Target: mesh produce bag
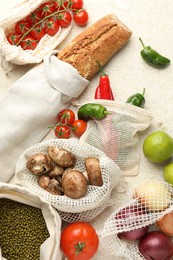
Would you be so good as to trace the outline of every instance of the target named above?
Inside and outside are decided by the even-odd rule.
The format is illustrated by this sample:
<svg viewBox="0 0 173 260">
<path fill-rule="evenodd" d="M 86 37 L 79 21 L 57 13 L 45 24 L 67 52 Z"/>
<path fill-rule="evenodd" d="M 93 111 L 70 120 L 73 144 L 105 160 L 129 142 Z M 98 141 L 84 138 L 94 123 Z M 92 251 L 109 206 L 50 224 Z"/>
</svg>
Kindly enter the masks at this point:
<svg viewBox="0 0 173 260">
<path fill-rule="evenodd" d="M 22 185 L 36 193 L 38 195 L 42 197 L 58 210 L 63 220 L 69 222 L 73 222 L 77 220 L 89 221 L 95 217 L 103 211 L 103 210 L 114 202 L 111 199 L 111 193 L 113 189 L 119 184 L 122 176 L 119 167 L 109 158 L 100 150 L 90 145 L 84 143 L 74 138 L 72 138 L 67 140 L 63 139 L 56 139 L 52 140 L 44 141 L 28 148 L 20 157 L 17 163 L 15 175 L 15 179 L 16 183 Z M 38 184 L 37 176 L 33 175 L 29 171 L 26 167 L 26 162 L 29 156 L 34 154 L 43 152 L 47 153 L 48 146 L 56 146 L 64 149 L 74 154 L 77 159 L 74 168 L 79 170 L 82 172 L 87 171 L 85 170 L 84 159 L 87 157 L 95 157 L 99 159 L 101 172 L 102 173 L 103 185 L 100 187 L 92 185 L 88 185 L 87 191 L 86 195 L 78 199 L 73 199 L 68 197 L 64 195 L 55 195 L 41 188 Z"/>
<path fill-rule="evenodd" d="M 141 183 L 130 191 L 127 195 L 127 200 L 122 207 L 114 211 L 107 219 L 104 224 L 103 229 L 99 231 L 100 245 L 99 250 L 97 254 L 94 258 L 94 260 L 103 259 L 101 260 L 112 259 L 116 259 L 135 260 L 146 259 L 139 253 L 138 246 L 139 240 L 135 241 L 129 241 L 122 238 L 120 239 L 118 235 L 120 233 L 134 230 L 139 228 L 148 227 L 148 231 L 160 230 L 156 224 L 156 221 L 163 217 L 166 214 L 173 210 L 173 187 L 161 179 L 156 180 L 145 181 Z"/>
<path fill-rule="evenodd" d="M 3 183 L 1 181 L 0 186 L 0 199 L 7 199 L 27 205 L 41 209 L 46 226 L 50 236 L 43 243 L 40 248 L 40 260 L 58 260 L 62 259 L 62 255 L 60 249 L 61 224 L 61 219 L 59 215 L 55 209 L 48 203 L 42 198 L 35 194 L 31 191 L 23 187 L 18 186 L 18 185 Z M 0 249 L 0 259 L 6 260 L 7 259 L 3 257 L 1 247 Z M 11 244 L 10 241 L 6 241 L 8 248 Z M 2 231 L 0 231 L 1 233 L 1 240 L 2 238 Z M 26 217 L 27 215 L 27 209 L 26 211 Z M 21 248 L 19 248 L 20 252 Z M 4 249 L 7 251 L 9 250 Z M 34 219 L 31 220 L 34 221 Z M 2 215 L 2 210 L 1 213 Z M 10 226 L 9 229 L 10 231 Z"/>
<path fill-rule="evenodd" d="M 19 65 L 27 64 L 32 63 L 38 63 L 42 61 L 45 55 L 49 53 L 49 52 L 57 47 L 64 39 L 68 34 L 72 28 L 72 24 L 66 28 L 60 27 L 59 31 L 52 37 L 47 34 L 40 40 L 35 50 L 24 50 L 19 46 L 12 45 L 7 41 L 6 36 L 8 33 L 12 32 L 17 21 L 21 20 L 27 16 L 32 12 L 41 4 L 48 1 L 38 0 L 23 0 L 20 4 L 16 5 L 8 14 L 7 17 L 0 21 L 0 53 L 4 56 L 6 60 Z"/>
<path fill-rule="evenodd" d="M 86 132 L 82 136 L 80 140 L 91 145 L 101 150 L 117 164 L 120 168 L 125 176 L 134 175 L 138 174 L 139 163 L 140 159 L 138 131 L 143 131 L 150 125 L 152 118 L 151 114 L 147 110 L 128 104 L 117 104 L 116 102 L 103 100 L 94 100 L 94 102 L 88 102 L 91 103 L 96 103 L 104 105 L 110 113 L 105 119 L 99 120 L 90 120 L 88 123 L 88 127 Z"/>
</svg>

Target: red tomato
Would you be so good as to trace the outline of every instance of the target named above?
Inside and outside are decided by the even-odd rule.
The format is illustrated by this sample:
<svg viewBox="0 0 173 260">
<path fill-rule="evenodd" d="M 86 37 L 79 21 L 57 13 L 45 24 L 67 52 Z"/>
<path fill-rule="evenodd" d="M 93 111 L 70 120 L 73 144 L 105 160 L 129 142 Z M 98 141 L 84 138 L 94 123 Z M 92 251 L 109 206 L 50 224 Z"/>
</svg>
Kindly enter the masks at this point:
<svg viewBox="0 0 173 260">
<path fill-rule="evenodd" d="M 83 0 L 73 0 L 71 1 L 72 3 L 72 7 L 71 5 L 72 10 L 75 10 L 73 11 L 81 9 L 83 6 Z"/>
<path fill-rule="evenodd" d="M 69 260 L 90 260 L 92 257 L 96 252 L 98 248 L 99 242 L 98 236 L 95 230 L 89 223 L 83 222 L 74 222 L 65 227 L 61 234 L 61 238 L 60 242 L 61 248 L 64 253 Z"/>
<path fill-rule="evenodd" d="M 53 19 L 54 18 L 49 18 L 45 23 L 44 30 L 46 31 L 44 32 L 51 36 L 53 36 L 57 33 L 59 29 L 59 25 L 58 21 Z"/>
<path fill-rule="evenodd" d="M 31 31 L 30 34 L 34 39 L 39 40 L 45 35 L 45 32 L 43 28 L 39 25 L 35 26 Z"/>
<path fill-rule="evenodd" d="M 71 14 L 68 12 L 64 12 L 59 14 L 58 23 L 59 23 L 61 27 L 67 27 L 71 24 L 72 18 Z"/>
<path fill-rule="evenodd" d="M 26 17 L 26 19 L 30 25 L 33 25 L 40 21 L 42 18 L 41 17 L 41 13 L 39 9 L 36 9 L 35 11 Z"/>
<path fill-rule="evenodd" d="M 85 26 L 87 24 L 89 17 L 87 11 L 86 11 L 82 9 L 83 10 L 80 10 L 73 14 L 73 17 L 76 24 L 80 26 Z"/>
<path fill-rule="evenodd" d="M 27 20 L 23 19 L 23 20 L 18 21 L 15 26 L 15 30 L 18 34 L 22 34 L 22 35 L 28 31 L 31 27 L 29 23 L 28 24 Z"/>
<path fill-rule="evenodd" d="M 63 110 L 59 112 L 58 117 L 58 121 L 60 121 L 62 123 L 69 124 L 73 124 L 74 120 L 75 120 L 75 116 L 74 112 L 70 109 L 63 109 Z"/>
<path fill-rule="evenodd" d="M 70 133 L 70 128 L 66 125 L 57 125 L 55 128 L 55 135 L 57 138 L 61 138 L 68 139 L 70 137 L 71 131 Z"/>
<path fill-rule="evenodd" d="M 46 2 L 42 4 L 41 4 L 38 9 L 39 9 L 39 16 L 40 14 L 42 19 L 47 16 L 55 12 L 55 8 L 53 4 L 53 3 Z"/>
<path fill-rule="evenodd" d="M 22 49 L 27 50 L 33 50 L 37 47 L 38 41 L 34 39 L 34 38 L 30 36 L 27 36 L 20 42 L 20 47 L 21 45 Z"/>
<path fill-rule="evenodd" d="M 6 36 L 8 41 L 11 45 L 17 45 L 17 44 L 21 37 L 22 36 L 14 33 L 10 33 Z"/>
<path fill-rule="evenodd" d="M 66 9 L 70 4 L 69 5 L 69 1 L 62 1 L 57 0 L 53 1 L 53 4 L 55 8 L 55 11 L 61 10 L 61 11 Z"/>
<path fill-rule="evenodd" d="M 75 136 L 76 135 L 78 137 L 79 137 L 86 131 L 87 127 L 87 123 L 85 121 L 81 120 L 75 120 L 73 124 L 72 125 L 72 130 Z"/>
</svg>

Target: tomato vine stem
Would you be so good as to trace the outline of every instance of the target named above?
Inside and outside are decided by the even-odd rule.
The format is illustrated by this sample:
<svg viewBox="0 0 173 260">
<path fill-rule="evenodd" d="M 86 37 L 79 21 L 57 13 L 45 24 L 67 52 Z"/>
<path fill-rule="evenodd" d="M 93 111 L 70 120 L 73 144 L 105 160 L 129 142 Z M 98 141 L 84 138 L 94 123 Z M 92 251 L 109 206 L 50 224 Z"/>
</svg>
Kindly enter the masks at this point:
<svg viewBox="0 0 173 260">
<path fill-rule="evenodd" d="M 69 6 L 70 8 L 71 3 L 70 1 L 66 7 L 65 6 L 63 10 L 60 10 L 60 7 L 62 7 L 62 5 L 59 6 L 59 8 L 56 12 L 50 13 L 52 14 L 48 15 L 36 23 L 26 32 L 25 32 L 18 42 L 17 41 L 16 46 L 20 46 L 19 45 L 26 36 L 38 25 L 47 19 L 52 17 L 53 16 L 59 15 L 65 11 L 68 10 Z"/>
</svg>

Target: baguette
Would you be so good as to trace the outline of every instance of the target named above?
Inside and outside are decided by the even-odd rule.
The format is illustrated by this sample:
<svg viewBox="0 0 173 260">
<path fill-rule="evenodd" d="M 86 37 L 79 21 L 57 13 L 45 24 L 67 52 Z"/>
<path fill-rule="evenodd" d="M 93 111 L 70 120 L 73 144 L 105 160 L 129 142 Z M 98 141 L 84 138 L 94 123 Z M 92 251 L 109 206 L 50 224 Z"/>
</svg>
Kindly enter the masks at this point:
<svg viewBox="0 0 173 260">
<path fill-rule="evenodd" d="M 71 64 L 75 68 L 76 68 L 81 76 L 89 80 L 99 69 L 97 62 L 96 64 L 96 59 L 103 66 L 109 61 L 111 57 L 121 49 L 128 41 L 131 36 L 132 32 L 113 14 L 109 14 L 99 20 L 91 26 L 89 27 L 77 36 L 66 46 L 59 52 L 58 57 L 61 60 Z"/>
</svg>

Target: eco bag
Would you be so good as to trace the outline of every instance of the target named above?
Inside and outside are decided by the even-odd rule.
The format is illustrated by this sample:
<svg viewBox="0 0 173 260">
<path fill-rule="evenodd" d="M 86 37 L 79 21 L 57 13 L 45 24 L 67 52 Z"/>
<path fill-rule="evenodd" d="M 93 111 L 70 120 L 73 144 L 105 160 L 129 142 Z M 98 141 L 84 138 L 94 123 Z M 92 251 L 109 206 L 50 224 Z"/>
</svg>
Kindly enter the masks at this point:
<svg viewBox="0 0 173 260">
<path fill-rule="evenodd" d="M 122 175 L 120 170 L 118 166 L 100 150 L 92 146 L 82 142 L 75 138 L 71 138 L 69 139 L 55 139 L 43 141 L 32 146 L 25 150 L 21 155 L 18 160 L 16 165 L 15 178 L 16 183 L 25 187 L 32 191 L 43 198 L 48 202 L 55 208 L 57 209 L 62 219 L 67 222 L 82 221 L 89 221 L 99 215 L 102 211 L 113 203 L 111 196 L 112 191 L 117 188 L 120 183 L 122 179 Z M 47 154 L 48 148 L 49 146 L 53 146 L 64 149 L 72 153 L 76 158 L 76 162 L 73 168 L 85 173 L 86 169 L 84 163 L 84 159 L 88 157 L 95 157 L 99 159 L 99 163 L 101 171 L 103 182 L 103 186 L 88 185 L 86 195 L 82 197 L 77 199 L 73 199 L 65 195 L 54 195 L 42 188 L 38 184 L 38 177 L 30 172 L 27 168 L 26 165 L 28 159 L 31 155 L 43 153 Z"/>
<path fill-rule="evenodd" d="M 104 119 L 100 120 L 88 120 L 88 127 L 84 134 L 81 137 L 81 142 L 87 143 L 97 148 L 102 151 L 118 165 L 122 172 L 124 176 L 134 176 L 138 174 L 140 158 L 139 145 L 139 141 L 138 132 L 143 131 L 148 128 L 152 120 L 152 116 L 150 112 L 142 108 L 137 107 L 127 103 L 123 104 L 119 104 L 114 101 L 104 100 L 97 100 L 99 99 L 87 102 L 84 103 L 95 103 L 104 105 L 107 109 L 109 113 Z"/>
<path fill-rule="evenodd" d="M 54 36 L 50 36 L 46 33 L 44 36 L 39 42 L 35 50 L 24 50 L 19 46 L 11 45 L 7 40 L 6 35 L 11 32 L 12 32 L 17 21 L 21 20 L 27 16 L 43 3 L 48 1 L 44 0 L 23 0 L 12 9 L 10 10 L 8 14 L 0 23 L 0 52 L 3 57 L 8 61 L 15 64 L 21 65 L 35 63 L 40 63 L 47 54 L 58 46 L 66 37 L 69 33 L 72 27 L 72 24 L 65 28 L 60 27 L 58 32 Z"/>
<path fill-rule="evenodd" d="M 42 214 L 48 231 L 49 232 L 49 236 L 40 247 L 40 260 L 58 260 L 62 259 L 62 256 L 60 248 L 61 225 L 61 219 L 56 210 L 48 203 L 42 198 L 37 195 L 31 191 L 23 187 L 17 186 L 19 185 L 3 183 L 1 181 L 0 186 L 0 200 L 5 198 L 10 200 L 34 207 L 41 209 Z M 5 260 L 2 255 L 2 251 L 0 247 L 0 259 Z M 7 242 L 10 247 L 10 243 Z M 26 210 L 26 214 L 27 216 L 27 212 Z M 34 219 L 31 220 L 34 221 Z"/>
<path fill-rule="evenodd" d="M 100 243 L 99 250 L 93 259 L 98 260 L 114 259 L 139 260 L 145 259 L 140 252 L 138 248 L 139 240 L 134 241 L 130 241 L 124 238 L 120 238 L 119 234 L 123 232 L 133 231 L 140 228 L 148 227 L 147 233 L 151 231 L 160 231 L 159 226 L 155 223 L 168 213 L 173 211 L 173 187 L 160 178 L 156 178 L 156 180 L 147 180 L 137 184 L 132 187 L 132 189 L 127 192 L 126 197 L 127 199 L 123 201 L 122 206 L 117 209 L 113 210 L 109 217 L 105 221 L 102 229 L 98 230 L 99 238 Z"/>
<path fill-rule="evenodd" d="M 7 182 L 11 178 L 15 171 L 16 162 L 22 152 L 30 146 L 42 140 L 48 134 L 49 130 L 48 126 L 56 124 L 57 119 L 55 118 L 60 110 L 68 107 L 72 98 L 78 97 L 89 83 L 86 79 L 80 76 L 76 69 L 75 69 L 69 64 L 60 60 L 55 56 L 57 52 L 53 51 L 45 56 L 43 63 L 37 65 L 18 80 L 0 97 L 0 119 L 1 123 L 0 132 L 0 144 L 1 142 L 0 151 L 0 181 Z"/>
</svg>

